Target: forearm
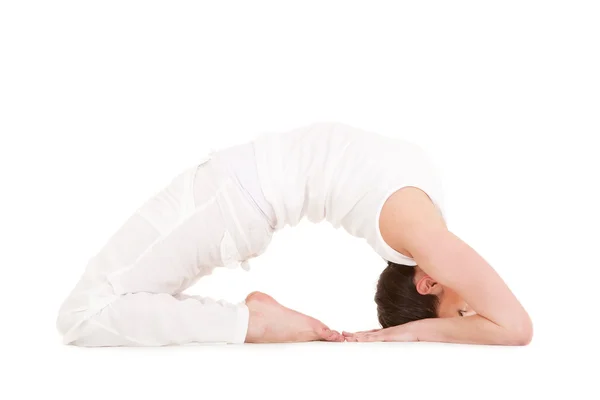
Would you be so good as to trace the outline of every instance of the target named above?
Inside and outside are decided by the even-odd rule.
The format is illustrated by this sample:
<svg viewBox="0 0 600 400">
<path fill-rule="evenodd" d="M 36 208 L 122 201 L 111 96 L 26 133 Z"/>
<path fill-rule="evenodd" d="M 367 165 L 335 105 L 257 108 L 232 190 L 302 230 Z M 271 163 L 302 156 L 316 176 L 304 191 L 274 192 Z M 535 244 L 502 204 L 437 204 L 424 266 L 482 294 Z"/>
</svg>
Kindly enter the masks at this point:
<svg viewBox="0 0 600 400">
<path fill-rule="evenodd" d="M 502 327 L 479 315 L 474 315 L 467 317 L 441 318 L 425 319 L 411 322 L 405 325 L 406 329 L 412 332 L 413 337 L 418 341 L 469 344 L 504 345 L 511 346 L 516 346 L 527 345 L 532 338 L 524 332 L 510 331 Z"/>
<path fill-rule="evenodd" d="M 432 233 L 430 243 L 423 246 L 423 253 L 416 252 L 420 267 L 446 288 L 454 290 L 477 314 L 469 317 L 441 318 L 435 321 L 424 321 L 416 327 L 424 340 L 445 341 L 460 343 L 469 343 L 510 345 L 528 343 L 531 339 L 533 329 L 530 317 L 523 307 L 504 281 L 485 259 L 472 248 L 451 232 L 440 231 L 437 235 Z"/>
</svg>

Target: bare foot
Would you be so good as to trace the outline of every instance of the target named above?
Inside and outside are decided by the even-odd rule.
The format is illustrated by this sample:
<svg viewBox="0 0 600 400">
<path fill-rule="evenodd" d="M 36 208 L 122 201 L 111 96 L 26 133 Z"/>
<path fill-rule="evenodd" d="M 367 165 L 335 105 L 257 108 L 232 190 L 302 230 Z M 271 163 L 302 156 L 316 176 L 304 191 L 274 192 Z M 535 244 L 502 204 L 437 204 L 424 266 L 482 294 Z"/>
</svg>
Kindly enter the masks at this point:
<svg viewBox="0 0 600 400">
<path fill-rule="evenodd" d="M 322 341 L 344 342 L 344 338 L 341 334 L 330 329 L 321 322 L 313 318 L 283 306 L 267 294 L 260 292 L 253 292 L 247 296 L 246 303 L 250 312 L 249 326 L 246 338 L 246 343 L 278 343 Z"/>
</svg>

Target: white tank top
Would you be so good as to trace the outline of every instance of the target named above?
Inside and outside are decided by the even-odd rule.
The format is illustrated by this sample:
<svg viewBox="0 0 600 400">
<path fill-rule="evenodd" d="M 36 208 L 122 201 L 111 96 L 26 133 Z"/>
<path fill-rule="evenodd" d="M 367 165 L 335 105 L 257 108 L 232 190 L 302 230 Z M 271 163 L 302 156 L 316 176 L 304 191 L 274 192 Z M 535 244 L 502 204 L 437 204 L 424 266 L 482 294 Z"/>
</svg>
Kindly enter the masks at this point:
<svg viewBox="0 0 600 400">
<path fill-rule="evenodd" d="M 264 133 L 254 140 L 254 151 L 261 193 L 272 208 L 275 229 L 296 225 L 305 217 L 316 223 L 326 220 L 336 228 L 342 227 L 353 236 L 364 239 L 385 260 L 408 265 L 417 265 L 414 260 L 394 250 L 383 240 L 379 228 L 379 216 L 384 203 L 392 194 L 402 187 L 413 186 L 427 193 L 444 218 L 442 183 L 437 170 L 422 148 L 412 143 L 398 139 L 394 139 L 339 123 L 317 123 L 280 133 Z"/>
<path fill-rule="evenodd" d="M 228 169 L 229 174 L 234 177 L 239 184 L 245 196 L 263 215 L 272 227 L 274 227 L 276 219 L 273 208 L 265 198 L 258 177 L 254 147 L 252 143 L 247 143 L 212 152 L 210 158 L 218 160 Z"/>
</svg>

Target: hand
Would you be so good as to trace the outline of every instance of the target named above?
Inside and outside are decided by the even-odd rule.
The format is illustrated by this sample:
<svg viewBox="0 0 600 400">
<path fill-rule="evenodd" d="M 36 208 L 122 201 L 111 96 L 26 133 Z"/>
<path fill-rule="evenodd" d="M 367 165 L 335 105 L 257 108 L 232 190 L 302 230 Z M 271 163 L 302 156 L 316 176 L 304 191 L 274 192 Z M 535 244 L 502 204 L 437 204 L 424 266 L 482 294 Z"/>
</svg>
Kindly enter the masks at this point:
<svg viewBox="0 0 600 400">
<path fill-rule="evenodd" d="M 418 337 L 413 332 L 409 323 L 392 327 L 358 332 L 352 333 L 344 331 L 342 333 L 347 342 L 411 342 L 418 341 Z"/>
</svg>

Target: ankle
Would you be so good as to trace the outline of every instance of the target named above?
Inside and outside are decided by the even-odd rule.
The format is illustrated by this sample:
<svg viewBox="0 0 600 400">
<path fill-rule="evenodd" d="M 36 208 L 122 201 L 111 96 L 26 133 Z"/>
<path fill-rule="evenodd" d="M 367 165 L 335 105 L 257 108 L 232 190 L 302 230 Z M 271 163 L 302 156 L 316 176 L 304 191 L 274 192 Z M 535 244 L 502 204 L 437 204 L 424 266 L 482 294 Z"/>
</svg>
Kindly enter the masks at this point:
<svg viewBox="0 0 600 400">
<path fill-rule="evenodd" d="M 265 335 L 266 329 L 266 325 L 264 317 L 262 313 L 255 311 L 249 310 L 249 320 L 245 343 L 250 343 L 259 341 Z"/>
</svg>

